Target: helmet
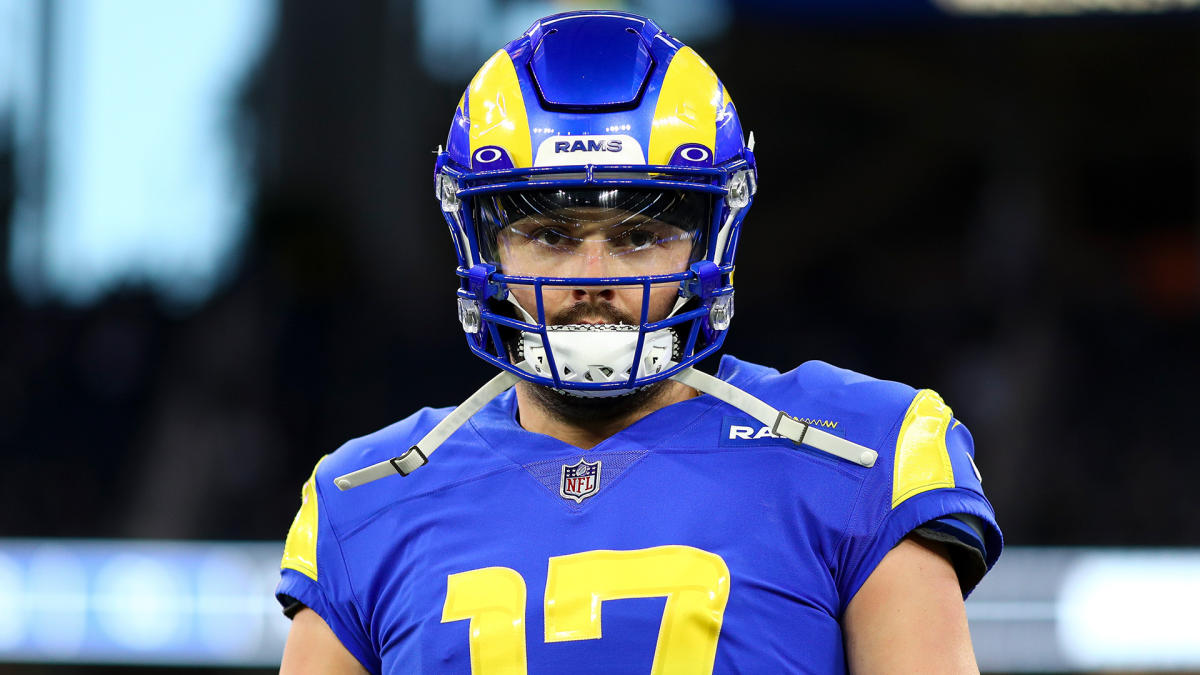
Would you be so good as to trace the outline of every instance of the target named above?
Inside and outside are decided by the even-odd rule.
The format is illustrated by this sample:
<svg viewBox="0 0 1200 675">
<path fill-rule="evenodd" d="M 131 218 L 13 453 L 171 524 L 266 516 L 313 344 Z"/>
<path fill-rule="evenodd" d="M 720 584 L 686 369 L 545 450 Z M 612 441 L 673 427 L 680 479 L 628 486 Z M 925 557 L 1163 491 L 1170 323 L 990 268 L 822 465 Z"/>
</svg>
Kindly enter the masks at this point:
<svg viewBox="0 0 1200 675">
<path fill-rule="evenodd" d="M 616 11 L 579 11 L 544 17 L 484 63 L 459 101 L 444 149 L 439 148 L 435 171 L 435 194 L 451 231 L 458 259 L 458 315 L 471 350 L 484 360 L 527 380 L 580 396 L 615 396 L 670 377 L 720 348 L 732 317 L 734 260 L 741 224 L 756 192 L 756 168 L 730 97 L 710 67 L 694 52 L 644 17 Z M 545 297 L 567 289 L 635 289 L 641 293 L 640 316 L 608 317 L 601 323 L 555 319 Z M 651 296 L 671 298 L 666 316 L 651 316 Z M 554 264 L 565 259 L 579 265 Z"/>
</svg>

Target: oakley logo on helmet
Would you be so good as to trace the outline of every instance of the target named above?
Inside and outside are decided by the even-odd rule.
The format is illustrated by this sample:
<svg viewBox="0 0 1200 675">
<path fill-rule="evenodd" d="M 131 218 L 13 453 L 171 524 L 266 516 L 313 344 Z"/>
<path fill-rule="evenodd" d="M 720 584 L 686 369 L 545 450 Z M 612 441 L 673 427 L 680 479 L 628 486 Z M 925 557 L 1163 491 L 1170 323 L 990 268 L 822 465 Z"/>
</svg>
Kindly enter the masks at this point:
<svg viewBox="0 0 1200 675">
<path fill-rule="evenodd" d="M 539 143 L 534 166 L 557 166 L 591 164 L 645 164 L 645 156 L 638 141 L 631 136 L 621 134 L 613 135 L 552 136 Z"/>
<path fill-rule="evenodd" d="M 712 166 L 713 162 L 713 154 L 709 148 L 699 143 L 687 143 L 679 146 L 674 152 L 670 160 L 670 165 L 681 166 Z"/>
<path fill-rule="evenodd" d="M 502 154 L 499 149 L 492 147 L 489 147 L 478 150 L 475 154 L 475 159 L 480 162 L 487 163 L 493 162 L 501 158 Z"/>
<path fill-rule="evenodd" d="M 472 156 L 472 168 L 483 170 L 509 169 L 513 168 L 513 163 L 507 152 L 502 148 L 498 146 L 485 146 L 475 150 Z"/>
</svg>

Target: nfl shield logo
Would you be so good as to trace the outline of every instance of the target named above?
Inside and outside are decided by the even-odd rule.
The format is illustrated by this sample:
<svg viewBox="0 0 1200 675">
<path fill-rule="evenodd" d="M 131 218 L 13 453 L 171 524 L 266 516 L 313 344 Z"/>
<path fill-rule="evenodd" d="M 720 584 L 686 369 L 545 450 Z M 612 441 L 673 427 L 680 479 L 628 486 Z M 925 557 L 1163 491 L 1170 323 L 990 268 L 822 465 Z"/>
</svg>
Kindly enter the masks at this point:
<svg viewBox="0 0 1200 675">
<path fill-rule="evenodd" d="M 582 458 L 573 465 L 563 465 L 560 484 L 560 494 L 563 498 L 572 499 L 578 504 L 584 499 L 598 493 L 601 465 L 600 461 L 589 463 Z"/>
</svg>

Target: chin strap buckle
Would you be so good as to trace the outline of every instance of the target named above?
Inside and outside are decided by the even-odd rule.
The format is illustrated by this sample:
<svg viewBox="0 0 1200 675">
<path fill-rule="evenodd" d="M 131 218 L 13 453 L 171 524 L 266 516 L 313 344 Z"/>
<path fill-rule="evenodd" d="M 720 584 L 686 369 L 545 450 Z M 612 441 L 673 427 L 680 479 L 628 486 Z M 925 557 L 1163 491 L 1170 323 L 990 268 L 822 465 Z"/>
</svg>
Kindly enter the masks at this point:
<svg viewBox="0 0 1200 675">
<path fill-rule="evenodd" d="M 418 446 L 414 445 L 399 457 L 392 458 L 389 462 L 401 476 L 406 476 L 427 463 L 428 459 Z"/>
<path fill-rule="evenodd" d="M 867 468 L 873 467 L 878 457 L 877 451 L 816 428 L 771 406 L 758 398 L 720 379 L 692 368 L 687 368 L 674 375 L 672 379 L 710 395 L 750 415 L 763 424 L 771 426 L 772 433 L 792 441 L 798 446 L 802 444 L 809 448 L 815 449 L 846 460 Z"/>
<path fill-rule="evenodd" d="M 781 410 L 771 430 L 774 435 L 791 440 L 798 445 L 803 444 L 805 436 L 809 429 L 809 424 L 789 415 L 784 411 Z"/>
<path fill-rule="evenodd" d="M 398 473 L 404 477 L 426 464 L 429 456 L 473 415 L 498 395 L 515 384 L 519 378 L 511 372 L 503 371 L 491 380 L 445 417 L 417 443 L 400 456 L 336 477 L 333 484 L 340 490 L 348 490 Z"/>
</svg>

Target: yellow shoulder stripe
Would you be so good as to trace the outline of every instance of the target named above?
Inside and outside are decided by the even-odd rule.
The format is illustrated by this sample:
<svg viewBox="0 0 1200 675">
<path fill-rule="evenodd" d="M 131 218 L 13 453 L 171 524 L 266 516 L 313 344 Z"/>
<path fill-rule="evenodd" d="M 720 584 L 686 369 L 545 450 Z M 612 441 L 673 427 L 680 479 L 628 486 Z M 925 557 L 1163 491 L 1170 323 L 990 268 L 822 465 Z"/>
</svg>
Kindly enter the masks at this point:
<svg viewBox="0 0 1200 675">
<path fill-rule="evenodd" d="M 897 440 L 893 472 L 892 509 L 910 497 L 922 492 L 938 488 L 954 487 L 954 475 L 946 444 L 946 435 L 953 417 L 953 412 L 936 392 L 926 389 L 918 392 L 906 412 Z"/>
<path fill-rule="evenodd" d="M 317 470 L 326 457 L 322 457 L 309 478 L 303 485 L 301 493 L 302 502 L 287 535 L 284 552 L 281 562 L 281 568 L 291 569 L 304 574 L 315 581 L 318 579 L 317 559 L 318 509 L 318 500 L 315 487 L 315 478 Z"/>
<path fill-rule="evenodd" d="M 711 152 L 715 152 L 716 120 L 725 95 L 715 73 L 691 47 L 684 47 L 677 52 L 668 65 L 655 108 L 648 148 L 648 163 L 658 165 L 667 164 L 677 147 L 686 143 L 703 144 Z"/>
<path fill-rule="evenodd" d="M 514 64 L 506 51 L 501 48 L 479 70 L 469 85 L 470 149 L 473 157 L 476 150 L 485 146 L 500 146 L 507 151 L 516 168 L 531 167 L 532 163 L 531 139 L 527 114 Z"/>
</svg>

